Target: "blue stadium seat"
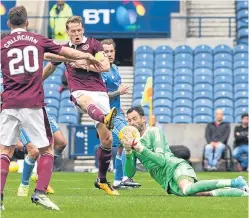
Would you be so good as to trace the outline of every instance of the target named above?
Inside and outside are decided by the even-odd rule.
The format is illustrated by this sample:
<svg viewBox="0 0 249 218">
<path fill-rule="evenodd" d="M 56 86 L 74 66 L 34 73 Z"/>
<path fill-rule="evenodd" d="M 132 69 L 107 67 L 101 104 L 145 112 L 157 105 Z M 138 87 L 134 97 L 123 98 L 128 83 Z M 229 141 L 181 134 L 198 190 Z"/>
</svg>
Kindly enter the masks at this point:
<svg viewBox="0 0 249 218">
<path fill-rule="evenodd" d="M 172 108 L 172 101 L 167 99 L 154 99 L 153 106 L 156 107 L 165 107 Z"/>
<path fill-rule="evenodd" d="M 219 76 L 224 76 L 222 75 L 228 76 L 232 76 L 233 74 L 232 70 L 227 68 L 217 68 L 219 69 L 215 69 L 214 72 L 214 77 Z"/>
<path fill-rule="evenodd" d="M 185 107 L 192 108 L 192 100 L 186 99 L 179 99 L 175 100 L 173 104 L 174 104 L 174 108 L 179 107 Z"/>
<path fill-rule="evenodd" d="M 231 115 L 224 115 L 223 120 L 223 122 L 233 123 L 234 121 L 234 117 Z"/>
<path fill-rule="evenodd" d="M 199 68 L 194 70 L 194 75 L 197 76 L 207 76 L 212 77 L 213 75 L 213 74 L 212 70 L 211 70 L 207 68 Z"/>
<path fill-rule="evenodd" d="M 238 22 L 237 20 L 237 31 L 244 28 L 248 28 L 248 19 L 244 19 L 246 18 L 242 19 L 241 18 Z"/>
<path fill-rule="evenodd" d="M 153 54 L 145 54 L 147 53 L 144 54 L 142 53 L 135 56 L 135 58 L 136 62 L 143 61 L 154 61 L 154 57 Z"/>
<path fill-rule="evenodd" d="M 215 62 L 218 61 L 227 61 L 232 62 L 233 61 L 232 54 L 231 52 L 231 54 L 227 53 L 218 53 L 214 56 L 214 60 Z"/>
<path fill-rule="evenodd" d="M 53 75 L 62 77 L 65 71 L 65 70 L 60 68 L 56 68 L 56 69 L 53 74 Z"/>
<path fill-rule="evenodd" d="M 237 33 L 237 38 L 240 39 L 246 38 L 247 40 L 248 36 L 248 28 L 242 28 L 238 30 Z"/>
<path fill-rule="evenodd" d="M 169 76 L 155 76 L 154 79 L 154 84 L 168 84 L 172 85 L 173 83 L 173 78 Z"/>
<path fill-rule="evenodd" d="M 200 53 L 208 53 L 212 55 L 213 50 L 212 49 L 209 45 L 201 45 L 197 46 L 194 50 L 194 54 L 196 55 Z"/>
<path fill-rule="evenodd" d="M 186 53 L 179 53 L 175 55 L 175 62 L 182 61 L 186 61 L 193 62 L 193 58 L 192 54 Z"/>
<path fill-rule="evenodd" d="M 142 98 L 142 93 L 143 95 L 144 90 L 140 90 L 142 91 L 134 91 L 133 94 L 133 100 L 140 99 Z"/>
<path fill-rule="evenodd" d="M 236 100 L 242 98 L 248 98 L 248 90 L 244 90 L 246 91 L 241 91 L 235 92 L 234 99 Z"/>
<path fill-rule="evenodd" d="M 139 99 L 133 100 L 132 105 L 135 106 L 140 106 L 141 104 L 141 98 Z"/>
<path fill-rule="evenodd" d="M 173 115 L 174 117 L 180 115 L 186 115 L 192 117 L 192 109 L 188 107 L 177 107 L 173 109 Z"/>
<path fill-rule="evenodd" d="M 221 98 L 225 98 L 233 100 L 233 92 L 231 91 L 218 91 L 214 93 L 214 100 L 221 99 Z"/>
<path fill-rule="evenodd" d="M 48 61 L 43 61 L 43 68 L 47 65 Z"/>
<path fill-rule="evenodd" d="M 47 98 L 54 98 L 58 100 L 60 100 L 60 92 L 56 90 L 47 90 L 44 94 L 46 99 Z"/>
<path fill-rule="evenodd" d="M 193 63 L 192 62 L 184 61 L 179 61 L 175 62 L 175 69 L 187 68 L 191 70 L 192 70 L 193 66 Z"/>
<path fill-rule="evenodd" d="M 234 111 L 232 107 L 228 107 L 224 106 L 225 107 L 220 107 L 220 110 L 221 108 L 224 112 L 224 116 L 225 115 L 233 116 Z M 219 108 L 215 108 L 215 110 L 217 109 Z"/>
<path fill-rule="evenodd" d="M 226 83 L 233 84 L 233 77 L 232 76 L 228 76 L 222 75 L 224 76 L 216 76 L 214 79 L 214 84 L 217 84 L 222 83 L 222 84 Z"/>
<path fill-rule="evenodd" d="M 239 117 L 237 116 L 241 117 L 242 114 L 248 112 L 248 107 L 239 107 L 235 109 L 235 117 Z"/>
<path fill-rule="evenodd" d="M 172 120 L 170 116 L 165 115 L 161 115 L 157 117 L 157 121 L 160 123 L 171 123 Z"/>
<path fill-rule="evenodd" d="M 199 61 L 195 62 L 195 64 L 194 69 L 203 68 L 207 68 L 211 70 L 213 69 L 213 65 L 212 62 L 206 61 Z"/>
<path fill-rule="evenodd" d="M 163 91 L 167 91 L 172 92 L 173 88 L 172 89 L 172 85 L 168 84 L 155 84 L 154 87 L 154 92 Z"/>
<path fill-rule="evenodd" d="M 230 107 L 233 108 L 233 101 L 231 99 L 223 98 L 224 99 L 220 98 L 218 99 L 214 102 L 215 109 L 216 108 Z"/>
<path fill-rule="evenodd" d="M 248 75 L 248 68 L 236 68 L 238 69 L 234 70 L 234 75 L 235 77 L 240 76 L 244 76 Z"/>
<path fill-rule="evenodd" d="M 66 99 L 70 98 L 70 94 L 69 90 L 64 90 L 61 94 L 61 100 L 65 99 L 66 97 Z"/>
<path fill-rule="evenodd" d="M 236 15 L 237 20 L 243 19 L 247 19 L 248 17 L 248 9 L 243 9 L 239 11 L 238 11 Z"/>
<path fill-rule="evenodd" d="M 44 84 L 56 84 L 61 85 L 62 81 L 62 77 L 61 76 L 53 75 L 49 77 L 44 81 Z"/>
<path fill-rule="evenodd" d="M 213 86 L 211 84 L 203 83 L 205 84 L 199 83 L 201 84 L 196 84 L 194 87 L 194 92 L 201 91 L 206 91 L 213 92 Z"/>
<path fill-rule="evenodd" d="M 243 44 L 247 46 L 248 46 L 248 37 L 244 37 L 246 38 L 239 38 L 237 41 L 238 44 Z"/>
<path fill-rule="evenodd" d="M 147 68 L 138 68 L 140 69 L 136 69 L 135 72 L 135 76 L 141 76 L 139 75 L 146 76 L 153 76 L 153 71 L 151 69 Z"/>
<path fill-rule="evenodd" d="M 243 83 L 248 83 L 248 75 L 238 75 L 240 76 L 235 76 L 234 79 L 234 83 L 237 84 L 241 83 L 245 84 Z"/>
<path fill-rule="evenodd" d="M 214 70 L 220 68 L 227 68 L 232 69 L 232 62 L 230 61 L 215 61 L 214 64 Z"/>
<path fill-rule="evenodd" d="M 171 109 L 167 107 L 162 107 L 164 106 L 160 107 L 154 107 L 153 111 L 156 116 L 162 115 L 166 115 L 170 117 L 171 117 L 172 113 Z"/>
<path fill-rule="evenodd" d="M 173 55 L 171 54 L 157 54 L 155 58 L 155 60 L 156 62 L 161 61 L 169 61 L 173 62 Z"/>
<path fill-rule="evenodd" d="M 192 76 L 176 76 L 174 81 L 175 85 L 177 84 L 181 84 L 186 83 L 192 85 L 193 81 L 192 80 Z"/>
<path fill-rule="evenodd" d="M 139 46 L 136 50 L 136 55 L 140 54 L 141 53 L 146 54 L 144 53 L 149 54 L 153 54 L 154 53 L 152 48 L 149 46 Z"/>
<path fill-rule="evenodd" d="M 58 122 L 61 123 L 65 123 L 70 124 L 77 125 L 78 121 L 78 117 L 71 115 L 65 115 L 67 116 L 63 115 L 61 116 L 59 116 Z"/>
<path fill-rule="evenodd" d="M 178 91 L 174 93 L 174 100 L 181 99 L 187 99 L 192 100 L 193 96 L 192 98 L 192 92 L 186 91 Z"/>
<path fill-rule="evenodd" d="M 240 84 L 236 84 L 234 87 L 234 91 L 235 93 L 241 91 L 247 91 L 248 89 L 248 84 L 246 83 L 238 83 Z"/>
<path fill-rule="evenodd" d="M 248 98 L 243 98 L 245 99 L 241 98 L 235 101 L 235 109 L 239 107 L 248 107 Z"/>
<path fill-rule="evenodd" d="M 248 61 L 237 61 L 233 63 L 235 64 L 234 65 L 233 69 L 235 70 L 239 68 L 248 68 Z"/>
<path fill-rule="evenodd" d="M 172 48 L 168 46 L 162 45 L 163 46 L 159 46 L 155 49 L 155 53 L 156 55 L 161 54 L 169 54 L 173 55 L 173 49 Z"/>
<path fill-rule="evenodd" d="M 134 84 L 133 91 L 134 92 L 138 92 L 143 91 L 145 87 L 145 83 L 137 83 L 139 84 Z"/>
<path fill-rule="evenodd" d="M 213 62 L 213 58 L 212 54 L 206 53 L 200 53 L 196 55 L 195 56 L 194 60 L 195 62 L 199 62 L 203 61 L 212 63 Z"/>
<path fill-rule="evenodd" d="M 49 104 L 46 106 L 53 107 L 59 109 L 60 103 L 58 99 L 52 98 L 46 98 L 45 101 L 45 103 Z"/>
<path fill-rule="evenodd" d="M 236 1 L 236 11 L 238 11 L 244 9 L 248 10 L 248 1 Z"/>
<path fill-rule="evenodd" d="M 192 55 L 193 52 L 191 47 L 184 45 L 179 45 L 181 46 L 177 46 L 174 51 L 175 53 L 176 56 L 178 53 L 188 53 Z"/>
<path fill-rule="evenodd" d="M 244 62 L 248 61 L 248 53 L 239 53 L 235 55 L 234 56 L 234 62 L 242 61 L 246 61 Z"/>
<path fill-rule="evenodd" d="M 213 84 L 213 77 L 211 76 L 203 76 L 197 75 L 199 76 L 195 76 L 194 81 L 195 84 L 205 84 L 203 83 Z"/>
<path fill-rule="evenodd" d="M 248 55 L 248 46 L 244 45 L 238 45 L 234 47 L 234 53 L 235 55 L 239 53 L 247 53 Z"/>
<path fill-rule="evenodd" d="M 165 68 L 172 69 L 173 69 L 173 62 L 172 62 L 169 60 L 165 60 L 161 61 L 157 61 L 155 64 L 155 69 Z"/>
<path fill-rule="evenodd" d="M 69 100 L 71 99 L 63 99 L 60 104 L 60 107 L 71 107 L 73 105 L 71 101 Z"/>
<path fill-rule="evenodd" d="M 219 84 L 215 84 L 214 87 L 214 91 L 215 93 L 221 91 L 232 91 L 233 89 L 233 88 L 232 84 L 226 83 L 217 83 Z"/>
<path fill-rule="evenodd" d="M 213 122 L 213 117 L 210 115 L 198 115 L 194 117 L 194 123 L 208 123 Z"/>
<path fill-rule="evenodd" d="M 61 71 L 65 72 L 66 68 L 64 63 L 60 63 L 62 64 L 57 65 L 57 68 L 63 70 Z"/>
<path fill-rule="evenodd" d="M 141 83 L 145 84 L 147 80 L 147 78 L 150 76 L 136 76 L 134 82 L 134 84 L 137 84 Z"/>
<path fill-rule="evenodd" d="M 170 69 L 166 68 L 162 68 L 160 69 L 156 69 L 154 73 L 155 76 L 171 76 L 172 78 L 173 74 L 173 71 Z"/>
<path fill-rule="evenodd" d="M 50 106 L 52 107 L 48 107 L 47 105 L 46 110 L 48 115 L 53 117 L 57 120 L 58 113 L 58 109 L 54 107 Z"/>
<path fill-rule="evenodd" d="M 163 91 L 157 91 L 159 92 L 154 92 L 154 99 L 168 99 L 172 100 L 172 92 L 166 91 L 167 92 Z"/>
<path fill-rule="evenodd" d="M 136 62 L 135 67 L 138 68 L 148 68 L 152 70 L 153 70 L 154 66 L 153 61 L 138 61 L 140 62 Z"/>
<path fill-rule="evenodd" d="M 235 119 L 235 123 L 241 123 L 241 116 L 236 116 Z"/>
<path fill-rule="evenodd" d="M 174 116 L 173 119 L 173 123 L 192 123 L 192 117 L 191 116 L 183 115 L 177 115 L 179 116 Z"/>
<path fill-rule="evenodd" d="M 60 108 L 59 112 L 59 116 L 65 115 L 69 115 L 78 116 L 78 112 L 76 110 L 73 106 L 69 107 L 64 107 Z"/>
<path fill-rule="evenodd" d="M 174 71 L 174 75 L 177 76 L 187 76 L 185 75 L 190 76 L 192 77 L 193 76 L 192 71 L 193 70 L 182 68 L 181 69 L 177 69 Z"/>
<path fill-rule="evenodd" d="M 213 101 L 212 101 L 208 99 L 198 99 L 194 101 L 194 108 L 202 107 L 206 107 L 212 109 L 213 109 Z"/>
<path fill-rule="evenodd" d="M 220 53 L 227 53 L 232 54 L 232 50 L 229 46 L 225 45 L 219 45 L 214 48 L 213 53 L 214 55 Z"/>
<path fill-rule="evenodd" d="M 193 90 L 193 89 L 192 85 L 185 83 L 181 84 L 176 84 L 174 87 L 174 92 L 185 91 L 192 92 Z"/>
<path fill-rule="evenodd" d="M 213 92 L 209 91 L 195 91 L 194 94 L 194 100 L 201 99 L 206 99 L 213 100 Z"/>
<path fill-rule="evenodd" d="M 207 107 L 198 107 L 194 109 L 193 114 L 194 117 L 201 115 L 204 115 L 213 116 L 213 110 L 211 108 Z"/>
<path fill-rule="evenodd" d="M 143 106 L 144 113 L 146 117 L 149 116 L 149 108 L 146 104 L 146 106 Z"/>
<path fill-rule="evenodd" d="M 60 87 L 60 85 L 56 84 L 44 84 L 43 87 L 45 92 L 48 90 L 52 90 L 59 91 Z"/>
</svg>

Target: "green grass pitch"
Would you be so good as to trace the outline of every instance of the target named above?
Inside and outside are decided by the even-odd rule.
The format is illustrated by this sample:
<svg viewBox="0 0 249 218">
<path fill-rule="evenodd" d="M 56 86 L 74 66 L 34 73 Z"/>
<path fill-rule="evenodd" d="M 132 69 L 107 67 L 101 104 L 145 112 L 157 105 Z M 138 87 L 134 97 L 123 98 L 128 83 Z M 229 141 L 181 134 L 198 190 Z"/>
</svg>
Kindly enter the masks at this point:
<svg viewBox="0 0 249 218">
<path fill-rule="evenodd" d="M 51 183 L 55 190 L 55 194 L 49 197 L 60 207 L 61 211 L 49 211 L 42 208 L 31 203 L 30 197 L 24 198 L 16 197 L 17 190 L 20 180 L 20 174 L 14 173 L 10 173 L 6 184 L 4 202 L 6 210 L 2 212 L 1 217 L 4 218 L 92 218 L 101 218 L 108 217 L 121 218 L 125 217 L 132 218 L 140 218 L 144 217 L 155 218 L 171 218 L 210 218 L 214 217 L 237 218 L 244 218 L 248 217 L 248 198 L 200 197 L 178 197 L 169 195 L 154 182 L 147 173 L 137 173 L 135 180 L 142 184 L 141 188 L 133 190 L 124 190 L 120 191 L 121 195 L 116 197 L 108 196 L 102 191 L 93 188 L 93 182 L 96 178 L 96 174 L 80 173 L 66 173 L 54 173 Z M 227 178 L 233 178 L 242 175 L 248 180 L 247 173 L 198 173 L 198 180 L 208 179 Z M 31 183 L 30 196 L 34 188 L 34 182 Z M 108 178 L 112 179 L 113 175 L 109 173 Z"/>
</svg>

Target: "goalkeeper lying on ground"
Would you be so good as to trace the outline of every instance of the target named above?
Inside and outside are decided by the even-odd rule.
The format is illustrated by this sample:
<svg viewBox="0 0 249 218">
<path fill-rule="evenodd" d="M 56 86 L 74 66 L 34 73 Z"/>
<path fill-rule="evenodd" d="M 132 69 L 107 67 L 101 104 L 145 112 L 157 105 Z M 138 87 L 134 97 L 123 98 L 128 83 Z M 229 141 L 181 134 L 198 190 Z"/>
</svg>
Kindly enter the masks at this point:
<svg viewBox="0 0 249 218">
<path fill-rule="evenodd" d="M 173 153 L 170 150 L 166 138 L 161 130 L 155 127 L 148 127 L 147 128 L 143 109 L 139 106 L 130 108 L 127 112 L 128 122 L 130 126 L 127 126 L 122 129 L 119 135 L 121 141 L 126 151 L 126 160 L 125 169 L 128 177 L 134 177 L 136 170 L 136 159 L 137 157 L 150 174 L 153 179 L 160 184 L 162 188 L 170 194 L 174 194 L 180 196 L 191 196 L 195 195 L 202 196 L 227 196 L 232 197 L 249 196 L 247 183 L 241 176 L 237 178 L 233 179 L 206 180 L 198 181 L 194 170 L 185 160 L 174 157 Z M 181 137 L 180 132 L 178 137 Z"/>
</svg>

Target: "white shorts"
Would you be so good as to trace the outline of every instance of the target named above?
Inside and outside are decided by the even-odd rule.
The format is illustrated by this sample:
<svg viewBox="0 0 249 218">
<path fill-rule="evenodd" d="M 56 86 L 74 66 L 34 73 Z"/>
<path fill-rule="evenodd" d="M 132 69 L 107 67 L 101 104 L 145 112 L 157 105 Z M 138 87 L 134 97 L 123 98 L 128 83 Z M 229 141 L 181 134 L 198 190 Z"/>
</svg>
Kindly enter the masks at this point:
<svg viewBox="0 0 249 218">
<path fill-rule="evenodd" d="M 45 108 L 35 108 L 31 109 L 27 108 L 22 108 L 20 109 L 4 109 L 0 114 L 0 144 L 6 146 L 16 145 L 19 136 L 21 127 L 23 128 L 29 137 L 31 142 L 33 143 L 35 147 L 40 148 L 46 147 L 53 143 L 53 138 L 52 133 L 49 122 Z"/>
<path fill-rule="evenodd" d="M 90 91 L 80 90 L 78 90 L 71 93 L 71 94 L 75 99 L 77 102 L 77 98 L 78 98 L 83 95 L 86 95 L 92 98 L 96 105 L 104 114 L 108 114 L 110 112 L 110 108 L 109 97 L 107 93 L 106 92 Z M 76 105 L 77 108 L 79 112 L 84 113 L 84 112 L 80 107 Z M 95 126 L 100 122 L 94 120 Z"/>
</svg>

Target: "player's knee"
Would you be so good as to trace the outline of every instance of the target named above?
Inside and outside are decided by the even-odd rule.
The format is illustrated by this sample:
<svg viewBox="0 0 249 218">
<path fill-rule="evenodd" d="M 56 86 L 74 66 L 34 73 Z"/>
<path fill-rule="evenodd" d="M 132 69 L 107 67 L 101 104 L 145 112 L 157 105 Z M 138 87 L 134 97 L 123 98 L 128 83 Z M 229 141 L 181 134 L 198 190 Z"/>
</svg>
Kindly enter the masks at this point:
<svg viewBox="0 0 249 218">
<path fill-rule="evenodd" d="M 56 146 L 59 150 L 64 150 L 67 144 L 67 141 L 63 138 L 61 138 L 55 142 Z"/>
<path fill-rule="evenodd" d="M 42 148 L 39 148 L 39 153 L 42 154 L 47 153 L 53 155 L 54 155 L 54 150 L 52 145 Z"/>
<path fill-rule="evenodd" d="M 106 137 L 105 135 L 102 139 L 101 137 L 101 142 L 102 146 L 109 148 L 111 148 L 113 140 L 111 133 L 110 134 L 106 134 Z"/>
<path fill-rule="evenodd" d="M 39 156 L 39 154 L 40 154 L 38 149 L 35 147 L 34 147 L 28 150 L 28 156 L 32 158 L 33 160 L 37 160 Z"/>
<path fill-rule="evenodd" d="M 9 146 L 0 145 L 0 154 L 4 154 L 9 156 L 8 157 L 12 158 L 15 148 L 15 145 Z"/>
<path fill-rule="evenodd" d="M 80 108 L 84 108 L 86 110 L 88 105 L 92 103 L 92 98 L 86 95 L 84 95 L 80 96 L 78 99 L 77 97 L 77 103 L 82 107 Z"/>
</svg>

